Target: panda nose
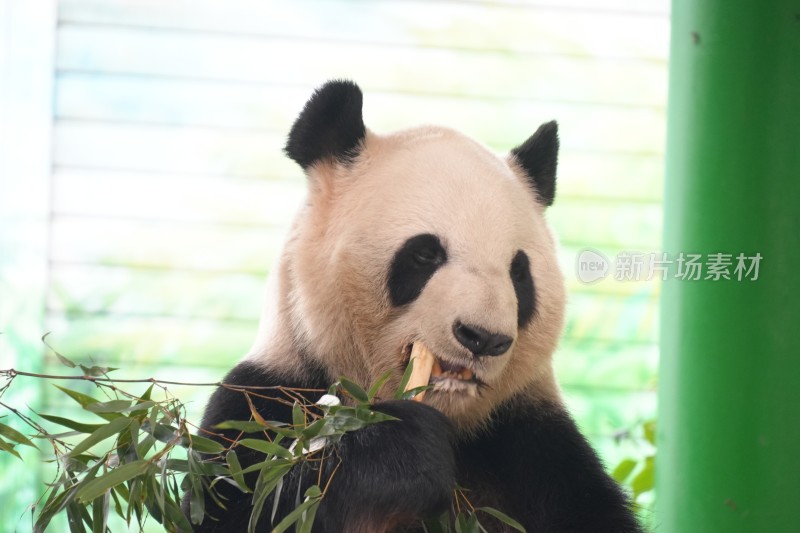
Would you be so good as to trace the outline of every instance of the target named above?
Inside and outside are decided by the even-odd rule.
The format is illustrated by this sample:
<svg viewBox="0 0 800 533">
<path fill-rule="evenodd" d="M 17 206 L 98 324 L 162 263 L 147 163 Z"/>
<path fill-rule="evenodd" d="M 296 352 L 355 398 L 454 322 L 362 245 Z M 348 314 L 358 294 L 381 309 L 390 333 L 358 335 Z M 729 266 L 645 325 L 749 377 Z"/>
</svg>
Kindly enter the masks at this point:
<svg viewBox="0 0 800 533">
<path fill-rule="evenodd" d="M 480 327 L 466 324 L 456 320 L 453 326 L 453 334 L 462 346 L 466 348 L 476 356 L 496 356 L 501 355 L 509 349 L 514 339 L 506 335 L 497 333 L 492 333 Z"/>
</svg>

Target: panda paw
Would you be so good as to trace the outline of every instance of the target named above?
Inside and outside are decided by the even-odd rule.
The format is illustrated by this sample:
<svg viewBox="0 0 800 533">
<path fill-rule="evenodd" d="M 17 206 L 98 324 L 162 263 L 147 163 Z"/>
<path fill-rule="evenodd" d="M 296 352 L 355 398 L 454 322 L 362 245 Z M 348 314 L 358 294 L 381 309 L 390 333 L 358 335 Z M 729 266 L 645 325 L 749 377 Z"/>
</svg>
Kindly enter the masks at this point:
<svg viewBox="0 0 800 533">
<path fill-rule="evenodd" d="M 371 517 L 383 517 L 388 520 L 414 521 L 439 514 L 449 508 L 455 486 L 454 429 L 451 422 L 439 411 L 422 403 L 404 400 L 383 402 L 373 405 L 374 410 L 393 416 L 399 420 L 378 423 L 350 434 L 340 443 L 338 453 L 342 460 L 341 467 L 334 477 L 328 495 L 328 511 L 345 512 L 350 515 L 344 522 L 361 521 L 352 515 L 360 509 L 369 509 Z M 342 496 L 341 505 L 333 503 L 337 494 Z M 373 530 L 383 530 L 376 524 L 372 524 Z"/>
</svg>

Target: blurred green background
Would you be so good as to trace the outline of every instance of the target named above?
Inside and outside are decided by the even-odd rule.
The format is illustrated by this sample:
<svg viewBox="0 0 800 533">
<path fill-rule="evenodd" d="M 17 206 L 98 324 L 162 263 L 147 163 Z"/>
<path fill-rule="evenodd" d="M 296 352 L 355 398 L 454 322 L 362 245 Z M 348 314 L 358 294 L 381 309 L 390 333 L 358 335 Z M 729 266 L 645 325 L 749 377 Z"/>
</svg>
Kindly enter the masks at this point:
<svg viewBox="0 0 800 533">
<path fill-rule="evenodd" d="M 265 279 L 305 185 L 301 170 L 281 154 L 284 136 L 313 88 L 330 78 L 352 78 L 365 90 L 365 123 L 378 133 L 431 122 L 457 128 L 504 153 L 527 138 L 542 121 L 559 120 L 562 144 L 556 202 L 549 213 L 562 244 L 561 258 L 569 289 L 568 324 L 556 359 L 561 382 L 576 419 L 610 466 L 637 450 L 638 442 L 614 438 L 655 415 L 658 281 L 602 281 L 587 286 L 574 276 L 577 253 L 588 246 L 612 258 L 622 251 L 657 252 L 660 248 L 669 10 L 666 0 L 465 1 L 343 0 L 247 1 L 116 0 L 0 1 L 0 332 L 0 367 L 52 373 L 68 372 L 39 339 L 49 331 L 48 344 L 72 359 L 120 368 L 116 377 L 216 381 L 247 351 L 255 335 Z M 26 509 L 43 490 L 40 458 L 29 454 L 25 463 L 0 455 L 0 531 L 30 530 Z M 73 407 L 47 382 L 19 378 L 2 400 L 17 407 L 75 418 Z M 197 419 L 210 389 L 174 387 L 171 391 L 185 401 Z"/>
</svg>

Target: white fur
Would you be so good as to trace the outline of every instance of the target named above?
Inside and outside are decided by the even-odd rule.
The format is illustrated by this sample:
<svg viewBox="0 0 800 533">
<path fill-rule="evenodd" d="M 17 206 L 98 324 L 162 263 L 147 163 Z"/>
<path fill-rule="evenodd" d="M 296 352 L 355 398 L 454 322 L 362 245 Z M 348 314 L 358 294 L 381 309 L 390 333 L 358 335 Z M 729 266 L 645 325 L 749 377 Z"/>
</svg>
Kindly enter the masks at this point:
<svg viewBox="0 0 800 533">
<path fill-rule="evenodd" d="M 492 407 L 515 394 L 525 393 L 535 400 L 561 401 L 550 361 L 563 325 L 565 295 L 563 278 L 557 266 L 555 243 L 528 179 L 510 158 L 500 158 L 482 145 L 454 131 L 442 128 L 424 127 L 379 137 L 369 131 L 358 159 L 349 166 L 330 161 L 314 165 L 309 171 L 309 199 L 297 216 L 273 277 L 260 333 L 248 358 L 275 369 L 296 370 L 301 350 L 331 369 L 332 376 L 345 375 L 368 387 L 389 369 L 396 371 L 383 390 L 392 392 L 399 382 L 403 347 L 412 342 L 422 340 L 438 357 L 471 368 L 490 386 L 475 394 L 451 384 L 427 393 L 425 401 L 446 413 L 462 430 L 473 430 L 486 421 Z M 442 239 L 449 260 L 432 276 L 418 299 L 400 309 L 392 308 L 387 291 L 388 270 L 395 252 L 408 238 L 421 233 L 434 233 Z M 514 337 L 514 344 L 506 355 L 476 359 L 455 341 L 451 329 L 455 319 Z M 518 331 L 516 297 L 509 273 L 510 262 L 519 248 L 529 255 L 536 291 L 536 316 L 527 327 Z"/>
</svg>

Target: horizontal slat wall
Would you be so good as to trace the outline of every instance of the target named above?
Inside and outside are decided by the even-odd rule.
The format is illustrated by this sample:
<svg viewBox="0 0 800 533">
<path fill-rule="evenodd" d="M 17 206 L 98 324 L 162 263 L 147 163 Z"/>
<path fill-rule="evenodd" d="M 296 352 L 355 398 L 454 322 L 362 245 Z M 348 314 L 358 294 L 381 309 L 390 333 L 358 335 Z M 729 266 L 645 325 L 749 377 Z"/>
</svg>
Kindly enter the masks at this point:
<svg viewBox="0 0 800 533">
<path fill-rule="evenodd" d="M 113 121 L 123 126 L 141 126 L 163 136 L 176 128 L 216 129 L 241 135 L 261 135 L 283 132 L 307 98 L 308 90 L 260 86 L 271 81 L 259 81 L 254 86 L 192 80 L 166 81 L 127 76 L 96 80 L 89 73 L 59 76 L 58 113 L 66 125 Z M 664 139 L 658 127 L 664 109 L 648 106 L 621 106 L 609 103 L 555 102 L 546 97 L 534 100 L 473 97 L 374 91 L 366 90 L 371 97 L 365 100 L 364 114 L 371 128 L 379 131 L 409 124 L 448 119 L 455 129 L 483 134 L 486 143 L 500 147 L 514 146 L 529 135 L 530 124 L 544 116 L 558 116 L 563 127 L 574 129 L 577 135 L 564 139 L 566 149 L 581 152 L 612 152 L 627 155 L 657 155 L 655 149 Z M 428 61 L 428 52 L 419 49 L 415 62 Z M 526 61 L 518 60 L 513 69 L 531 68 Z M 460 66 L 449 61 L 447 69 Z M 503 127 L 502 120 L 510 120 L 509 126 Z M 610 127 L 616 132 L 613 136 L 607 135 Z M 631 78 L 635 70 L 624 75 Z M 323 80 L 334 76 L 319 76 Z"/>
<path fill-rule="evenodd" d="M 133 27 L 247 36 L 286 37 L 299 40 L 352 41 L 401 46 L 423 46 L 482 51 L 493 50 L 547 54 L 554 53 L 665 61 L 668 47 L 667 34 L 668 3 L 662 0 L 512 0 L 486 2 L 478 0 L 402 0 L 353 3 L 349 0 L 308 0 L 267 3 L 257 0 L 194 0 L 190 7 L 178 0 L 156 1 L 124 0 L 61 0 L 60 21 L 128 28 Z"/>
<path fill-rule="evenodd" d="M 558 198 L 550 213 L 563 244 L 562 259 L 570 291 L 568 324 L 558 359 L 564 387 L 581 422 L 611 458 L 621 452 L 609 445 L 612 432 L 654 413 L 657 283 L 604 282 L 587 287 L 574 279 L 576 252 L 589 245 L 611 256 L 622 250 L 658 251 L 659 243 L 668 21 L 666 0 L 622 0 L 542 2 L 298 0 L 294 2 L 61 0 L 57 34 L 53 190 L 50 257 L 51 283 L 47 300 L 50 342 L 70 356 L 112 363 L 131 375 L 171 377 L 185 373 L 215 380 L 245 352 L 254 336 L 265 275 L 276 256 L 285 230 L 305 191 L 300 170 L 280 152 L 289 126 L 313 88 L 329 78 L 355 78 L 365 91 L 365 120 L 377 132 L 434 122 L 460 129 L 503 152 L 524 140 L 542 122 L 556 118 L 560 123 L 562 140 Z M 193 408 L 201 406 L 206 390 L 198 392 Z"/>
<path fill-rule="evenodd" d="M 593 59 L 565 54 L 541 55 L 526 52 L 486 51 L 428 47 L 412 47 L 361 42 L 326 42 L 253 36 L 239 37 L 227 35 L 132 28 L 113 28 L 68 24 L 61 27 L 57 67 L 68 70 L 149 76 L 204 82 L 222 80 L 233 83 L 273 83 L 303 85 L 318 83 L 317 79 L 335 77 L 348 70 L 358 72 L 360 83 L 373 90 L 385 90 L 451 96 L 502 99 L 542 100 L 615 104 L 626 107 L 642 107 L 658 105 L 658 101 L 650 95 L 636 95 L 629 101 L 621 98 L 614 80 L 636 76 L 643 85 L 658 88 L 664 79 L 662 65 L 656 62 L 624 59 Z M 425 90 L 413 83 L 414 78 L 427 80 L 431 87 Z M 556 75 L 571 84 L 563 85 L 551 81 Z M 303 68 L 318 62 L 320 69 Z M 98 40 L 105 46 L 96 47 Z M 269 68 L 253 68 L 262 65 Z"/>
</svg>

